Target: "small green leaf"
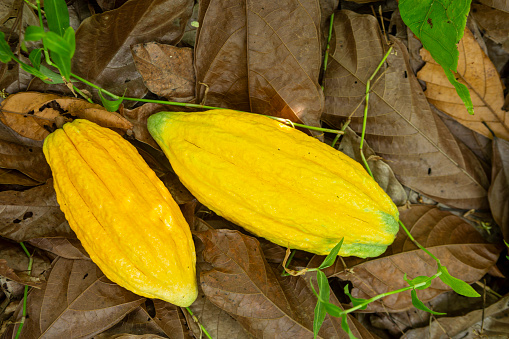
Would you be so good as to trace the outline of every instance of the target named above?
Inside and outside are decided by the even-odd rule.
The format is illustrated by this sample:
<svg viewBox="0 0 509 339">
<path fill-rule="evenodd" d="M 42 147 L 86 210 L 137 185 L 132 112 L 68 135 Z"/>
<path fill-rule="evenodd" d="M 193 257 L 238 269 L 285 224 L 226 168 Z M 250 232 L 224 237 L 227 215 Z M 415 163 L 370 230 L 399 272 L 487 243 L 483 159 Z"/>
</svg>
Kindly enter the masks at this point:
<svg viewBox="0 0 509 339">
<path fill-rule="evenodd" d="M 9 45 L 5 39 L 5 37 L 4 33 L 0 31 L 0 61 L 4 63 L 8 63 L 11 59 L 15 57 L 11 50 Z"/>
<path fill-rule="evenodd" d="M 20 62 L 20 67 L 27 72 L 39 78 L 45 82 L 48 80 L 48 77 L 41 72 L 35 68 L 22 62 Z"/>
<path fill-rule="evenodd" d="M 51 51 L 60 55 L 64 57 L 68 57 L 70 59 L 72 56 L 72 48 L 69 42 L 62 37 L 53 32 L 47 32 L 43 39 L 44 46 Z"/>
<path fill-rule="evenodd" d="M 453 73 L 445 68 L 443 68 L 446 76 L 451 84 L 455 87 L 457 94 L 459 95 L 467 109 L 468 113 L 472 115 L 474 114 L 474 110 L 472 101 L 471 100 L 470 94 L 467 87 L 463 84 L 457 81 Z"/>
<path fill-rule="evenodd" d="M 44 9 L 49 29 L 60 36 L 63 36 L 65 31 L 69 26 L 69 14 L 67 6 L 65 0 L 44 0 Z"/>
<path fill-rule="evenodd" d="M 73 28 L 72 27 L 68 27 L 65 31 L 63 39 L 66 40 L 69 45 L 70 49 L 70 57 L 72 58 L 75 52 L 76 45 L 75 38 L 75 32 Z"/>
<path fill-rule="evenodd" d="M 432 278 L 427 276 L 419 276 L 411 280 L 410 281 L 407 277 L 407 275 L 405 272 L 404 277 L 404 279 L 408 284 L 416 289 L 421 290 L 423 290 L 427 288 L 431 285 Z M 425 283 L 425 285 L 417 287 L 414 286 L 417 285 L 421 283 Z"/>
<path fill-rule="evenodd" d="M 111 112 L 115 112 L 119 108 L 123 101 L 124 96 L 123 96 L 120 98 L 115 100 L 111 100 L 107 99 L 102 95 L 102 91 L 100 89 L 99 91 L 99 95 L 101 99 L 101 101 L 103 105 L 107 110 Z"/>
<path fill-rule="evenodd" d="M 325 319 L 327 312 L 326 314 L 325 306 L 318 300 L 314 310 L 313 330 L 314 338 L 316 339 L 319 331 Z"/>
<path fill-rule="evenodd" d="M 71 69 L 71 58 L 67 56 L 63 56 L 59 54 L 51 52 L 51 58 L 54 63 L 60 72 L 62 77 L 63 77 L 68 80 L 70 79 Z"/>
<path fill-rule="evenodd" d="M 34 67 L 35 68 L 40 71 L 40 67 L 42 55 L 42 49 L 35 49 L 31 51 L 29 55 L 29 59 Z"/>
<path fill-rule="evenodd" d="M 347 318 L 347 314 L 343 314 L 341 317 L 341 326 L 344 331 L 348 334 L 350 339 L 357 339 L 353 334 L 353 333 L 350 328 L 348 324 Z"/>
<path fill-rule="evenodd" d="M 47 77 L 47 79 L 41 79 L 46 83 L 51 84 L 55 84 L 64 83 L 64 82 L 61 75 L 52 71 L 43 65 L 40 66 L 40 71 L 43 75 Z"/>
<path fill-rule="evenodd" d="M 28 41 L 37 41 L 43 39 L 46 33 L 42 27 L 38 26 L 28 26 L 25 31 L 25 40 Z"/>
<path fill-rule="evenodd" d="M 436 315 L 444 315 L 447 313 L 442 313 L 433 311 L 427 307 L 426 307 L 424 303 L 418 299 L 415 288 L 411 291 L 412 303 L 417 309 Z"/>
<path fill-rule="evenodd" d="M 327 313 L 335 317 L 339 317 L 343 314 L 344 314 L 343 310 L 339 307 L 331 303 L 325 302 L 323 304 Z"/>
<path fill-rule="evenodd" d="M 447 268 L 439 264 L 438 271 L 442 273 L 439 277 L 445 284 L 449 286 L 457 293 L 464 296 L 471 297 L 480 297 L 480 294 L 475 291 L 470 285 L 463 281 L 454 277 L 449 274 Z"/>
<path fill-rule="evenodd" d="M 322 269 L 329 267 L 334 263 L 336 259 L 343 242 L 344 238 L 343 237 L 340 241 L 330 252 L 319 267 L 317 268 Z"/>
<path fill-rule="evenodd" d="M 350 293 L 348 287 L 348 285 L 347 284 L 344 288 L 344 290 L 345 294 L 349 297 L 354 307 L 365 303 L 367 301 L 366 299 L 358 298 L 354 298 Z M 359 309 L 362 310 L 366 309 L 368 304 L 367 303 L 362 307 Z"/>
</svg>

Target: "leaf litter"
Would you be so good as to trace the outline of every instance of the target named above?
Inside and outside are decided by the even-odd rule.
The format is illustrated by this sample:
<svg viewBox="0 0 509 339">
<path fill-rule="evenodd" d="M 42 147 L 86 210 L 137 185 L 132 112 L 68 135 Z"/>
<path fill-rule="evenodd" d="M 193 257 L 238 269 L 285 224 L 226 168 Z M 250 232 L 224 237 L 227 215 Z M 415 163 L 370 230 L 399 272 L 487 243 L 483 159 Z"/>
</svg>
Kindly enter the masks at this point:
<svg viewBox="0 0 509 339">
<path fill-rule="evenodd" d="M 200 298 L 190 307 L 196 319 L 186 310 L 161 301 L 139 297 L 108 281 L 91 261 L 69 227 L 57 203 L 50 174 L 41 152 L 42 140 L 52 129 L 75 118 L 86 118 L 113 129 L 131 140 L 182 206 L 194 201 L 146 130 L 146 118 L 157 111 L 184 109 L 154 104 L 120 107 L 120 113 L 109 113 L 100 106 L 69 96 L 71 92 L 59 86 L 40 86 L 35 79 L 30 86 L 67 95 L 31 92 L 22 93 L 30 79 L 14 65 L 0 65 L 0 84 L 11 95 L 0 104 L 0 233 L 2 243 L 0 275 L 13 286 L 37 286 L 29 291 L 23 337 L 118 338 L 198 338 L 203 335 L 195 320 L 199 321 L 214 338 L 312 337 L 313 315 L 316 299 L 308 279 L 315 276 L 280 277 L 285 249 L 255 237 L 198 205 L 189 205 L 200 225 L 195 237 L 199 259 Z M 151 98 L 164 97 L 168 99 L 275 115 L 318 127 L 321 120 L 338 129 L 350 118 L 350 125 L 339 147 L 357 160 L 366 81 L 387 50 L 384 34 L 368 5 L 349 6 L 357 11 L 336 11 L 326 73 L 321 73 L 329 15 L 338 7 L 339 1 L 199 1 L 132 0 L 113 4 L 96 2 L 104 8 L 97 13 L 80 10 L 81 3 L 74 3 L 75 26 L 80 24 L 72 71 L 116 94 Z M 502 132 L 480 113 L 473 118 L 477 123 L 484 119 L 499 136 L 490 142 L 484 125 L 469 132 L 451 126 L 465 118 L 464 114 L 445 119 L 429 105 L 433 90 L 429 76 L 424 93 L 414 74 L 419 69 L 418 42 L 400 21 L 411 53 L 396 37 L 389 37 L 394 49 L 372 85 L 364 150 L 377 180 L 401 207 L 401 218 L 416 239 L 441 260 L 453 275 L 471 284 L 482 279 L 501 293 L 509 293 L 500 272 L 509 275 L 509 267 L 498 244 L 488 243 L 469 221 L 447 211 L 461 215 L 471 209 L 492 212 L 493 218 L 472 223 L 485 232 L 500 232 L 507 240 L 507 147 Z M 452 294 L 449 287 L 436 279 L 428 289 L 418 291 L 419 299 L 438 311 L 451 313 L 425 322 L 413 320 L 405 327 L 376 329 L 362 314 L 350 314 L 347 319 L 356 338 L 395 337 L 413 338 L 482 333 L 499 336 L 507 328 L 507 299 L 494 296 L 483 310 L 466 305 L 461 315 L 451 306 L 439 306 L 436 300 Z M 404 286 L 404 272 L 410 278 L 433 273 L 433 264 L 401 231 L 393 244 L 381 257 L 368 260 L 344 258 L 325 271 L 333 288 L 329 301 L 341 308 L 350 308 L 341 288 L 348 283 L 354 297 L 367 298 Z M 479 88 L 508 81 L 503 62 L 507 54 L 499 54 L 496 70 L 482 52 L 467 30 L 463 43 L 470 50 L 468 67 L 485 68 L 470 73 L 458 66 L 458 72 Z M 472 5 L 487 42 L 505 46 L 504 27 L 484 19 L 488 16 L 503 17 L 509 11 L 503 1 L 480 1 L 488 7 Z M 409 293 L 399 293 L 370 304 L 365 312 L 386 316 L 415 313 Z M 9 317 L 2 317 L 1 332 L 5 338 L 14 338 L 21 315 L 20 290 L 11 296 L 5 288 L 1 300 Z M 504 88 L 480 92 L 484 105 L 504 118 Z M 346 338 L 340 319 L 327 315 L 318 337 Z M 302 252 L 296 254 L 292 268 L 314 267 L 321 258 Z M 423 194 L 432 205 L 406 206 L 408 187 Z M 25 241 L 35 261 L 31 274 L 25 273 L 28 259 L 15 242 Z M 1 26 L 12 33 L 10 42 L 19 47 L 20 27 Z M 461 103 L 452 93 L 447 100 Z M 31 13 L 26 6 L 17 15 Z M 451 112 L 443 106 L 436 106 L 445 113 Z M 431 61 L 420 72 L 421 78 Z"/>
</svg>

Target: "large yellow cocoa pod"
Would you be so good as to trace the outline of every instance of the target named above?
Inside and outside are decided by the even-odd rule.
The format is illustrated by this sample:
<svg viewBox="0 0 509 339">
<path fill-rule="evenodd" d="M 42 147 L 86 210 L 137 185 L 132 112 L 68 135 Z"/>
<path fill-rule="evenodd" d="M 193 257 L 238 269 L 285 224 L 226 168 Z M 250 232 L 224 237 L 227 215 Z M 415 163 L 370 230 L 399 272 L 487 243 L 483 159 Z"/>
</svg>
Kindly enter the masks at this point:
<svg viewBox="0 0 509 339">
<path fill-rule="evenodd" d="M 293 128 L 264 116 L 225 110 L 213 110 L 199 113 L 163 112 L 151 116 L 148 121 L 148 129 L 169 159 L 173 168 L 182 182 L 199 201 L 218 214 L 255 234 L 282 246 L 325 255 L 344 237 L 344 241 L 339 254 L 343 256 L 373 257 L 382 254 L 393 241 L 398 230 L 398 210 L 390 198 L 368 174 L 360 164 L 333 148 Z"/>
<path fill-rule="evenodd" d="M 196 257 L 190 229 L 179 208 L 167 189 L 145 162 L 132 145 L 116 133 L 86 120 L 75 120 L 49 135 L 45 140 L 43 150 L 53 173 L 57 200 L 71 227 L 92 259 L 110 280 L 137 294 L 151 298 L 158 298 L 179 306 L 189 306 L 197 298 L 197 288 L 195 267 Z"/>
</svg>

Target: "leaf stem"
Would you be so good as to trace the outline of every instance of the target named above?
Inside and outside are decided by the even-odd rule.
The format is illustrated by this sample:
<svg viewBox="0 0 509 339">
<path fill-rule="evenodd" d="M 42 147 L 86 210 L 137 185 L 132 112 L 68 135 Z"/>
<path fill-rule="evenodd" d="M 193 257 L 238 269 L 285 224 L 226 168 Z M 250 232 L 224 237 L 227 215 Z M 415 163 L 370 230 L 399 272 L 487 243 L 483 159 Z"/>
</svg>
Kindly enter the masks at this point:
<svg viewBox="0 0 509 339">
<path fill-rule="evenodd" d="M 212 339 L 212 338 L 205 328 L 199 321 L 198 319 L 193 313 L 189 307 L 185 307 L 185 308 L 189 313 L 192 317 L 194 321 L 198 324 L 200 328 L 206 336 L 207 338 Z"/>
<path fill-rule="evenodd" d="M 22 317 L 16 334 L 15 339 L 19 339 L 26 317 L 27 299 L 28 289 L 29 291 L 29 286 L 25 285 L 24 288 L 23 306 L 22 313 Z M 29 276 L 31 273 L 33 262 L 33 258 L 30 254 L 23 242 L 20 242 L 20 244 L 23 249 L 23 250 L 29 259 L 28 269 L 27 269 Z"/>
<path fill-rule="evenodd" d="M 392 46 L 390 46 L 383 58 L 371 76 L 367 81 L 366 85 L 365 100 L 362 131 L 360 144 L 359 146 L 360 150 L 360 154 L 367 171 L 372 178 L 373 175 L 368 164 L 363 152 L 363 147 L 367 122 L 368 107 L 370 90 L 370 86 L 371 82 L 379 71 L 381 67 L 385 62 L 392 50 Z"/>
<path fill-rule="evenodd" d="M 405 226 L 400 219 L 398 222 L 412 242 L 422 250 L 425 252 L 432 258 L 440 265 L 440 260 L 429 251 L 425 248 L 418 242 L 415 239 L 411 234 L 410 232 Z"/>
<path fill-rule="evenodd" d="M 329 57 L 330 43 L 332 33 L 334 17 L 334 13 L 333 12 L 330 18 L 330 22 L 328 35 L 326 48 L 324 60 L 323 69 L 323 76 L 325 76 L 325 72 L 327 68 L 328 58 Z M 323 92 L 324 89 L 324 84 L 323 86 L 324 80 L 323 78 L 321 88 Z"/>
</svg>

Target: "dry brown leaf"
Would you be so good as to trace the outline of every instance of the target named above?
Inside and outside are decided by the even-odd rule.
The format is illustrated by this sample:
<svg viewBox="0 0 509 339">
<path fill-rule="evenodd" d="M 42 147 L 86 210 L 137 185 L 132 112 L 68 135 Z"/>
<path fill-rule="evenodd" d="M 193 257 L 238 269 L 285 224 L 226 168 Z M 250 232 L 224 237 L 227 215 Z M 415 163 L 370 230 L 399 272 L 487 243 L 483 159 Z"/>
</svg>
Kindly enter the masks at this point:
<svg viewBox="0 0 509 339">
<path fill-rule="evenodd" d="M 6 191 L 0 192 L 0 235 L 17 242 L 29 240 L 34 238 L 49 237 L 62 237 L 77 238 L 70 228 L 56 200 L 56 195 L 53 186 L 53 181 L 49 180 L 45 185 L 39 186 L 22 192 L 16 191 Z"/>
<path fill-rule="evenodd" d="M 442 317 L 431 322 L 430 326 L 410 330 L 401 337 L 403 339 L 440 339 L 446 337 L 469 339 L 481 338 L 500 339 L 506 339 L 509 332 L 509 296 L 505 296 L 496 303 L 484 309 L 476 310 L 462 316 L 452 317 Z M 481 324 L 483 327 L 482 335 L 480 335 Z"/>
<path fill-rule="evenodd" d="M 30 250 L 30 254 L 32 255 L 32 269 L 29 275 L 27 271 L 30 260 L 20 245 L 8 242 L 0 238 L 0 250 L 2 259 L 0 259 L 0 275 L 15 281 L 21 284 L 39 288 L 42 287 L 45 280 L 42 274 L 51 267 L 48 259 L 36 252 Z"/>
<path fill-rule="evenodd" d="M 116 94 L 121 95 L 125 92 L 126 96 L 133 97 L 142 97 L 147 93 L 140 75 L 136 69 L 129 50 L 131 45 L 157 40 L 159 43 L 176 44 L 182 37 L 186 23 L 191 15 L 194 1 L 190 0 L 129 0 L 119 8 L 100 14 L 94 15 L 83 21 L 76 33 L 76 51 L 72 61 L 72 69 L 78 75 Z"/>
<path fill-rule="evenodd" d="M 59 258 L 55 261 L 47 279 L 47 284 L 40 290 L 33 289 L 28 296 L 27 305 L 27 317 L 21 332 L 21 338 L 31 339 L 44 337 L 51 338 L 89 338 L 100 333 L 119 322 L 126 315 L 138 307 L 146 299 L 126 290 L 108 280 L 93 262 L 85 260 L 71 260 Z M 22 305 L 20 305 L 14 315 L 15 325 L 9 327 L 7 338 L 14 338 L 22 316 Z"/>
<path fill-rule="evenodd" d="M 313 316 L 316 300 L 306 279 L 301 276 L 295 277 L 281 277 L 280 272 L 275 272 L 265 259 L 258 242 L 255 238 L 244 235 L 237 231 L 225 230 L 210 230 L 203 232 L 195 233 L 204 244 L 203 257 L 206 262 L 212 265 L 211 269 L 202 271 L 200 275 L 201 286 L 208 299 L 217 306 L 228 312 L 252 334 L 258 338 L 268 336 L 282 338 L 303 338 L 312 336 Z M 319 333 L 319 338 L 348 338 L 347 334 L 341 329 L 340 319 L 331 317 L 327 315 Z M 361 338 L 369 338 L 370 334 L 349 316 L 349 325 L 355 335 Z M 332 293 L 329 301 L 339 306 L 337 299 Z"/>
<path fill-rule="evenodd" d="M 0 140 L 0 167 L 6 169 L 15 169 L 23 173 L 33 179 L 39 182 L 44 182 L 51 177 L 51 171 L 46 161 L 41 148 L 25 146 L 6 141 Z"/>
<path fill-rule="evenodd" d="M 40 184 L 40 182 L 34 180 L 22 173 L 16 170 L 6 169 L 0 168 L 0 184 L 12 185 L 29 186 L 35 186 Z"/>
<path fill-rule="evenodd" d="M 417 74 L 418 78 L 426 82 L 427 89 L 424 93 L 430 102 L 441 111 L 453 117 L 467 127 L 489 138 L 493 137 L 491 133 L 482 122 L 484 121 L 498 137 L 509 140 L 509 112 L 501 110 L 504 102 L 503 89 L 499 75 L 493 64 L 480 47 L 469 30 L 465 29 L 464 35 L 458 45 L 459 53 L 459 58 L 456 76 L 461 83 L 466 84 L 470 91 L 475 113 L 470 115 L 461 99 L 457 94 L 455 88 L 448 80 L 441 66 L 434 61 L 428 51 L 421 49 L 421 57 L 427 63 Z"/>
<path fill-rule="evenodd" d="M 492 215 L 495 220 L 500 227 L 505 240 L 509 242 L 509 142 L 498 138 L 494 138 L 493 143 L 492 182 L 488 194 Z"/>
<path fill-rule="evenodd" d="M 493 244 L 486 243 L 477 230 L 462 219 L 450 213 L 431 206 L 421 205 L 414 205 L 410 209 L 401 211 L 401 220 L 417 241 L 437 257 L 448 270 L 450 274 L 468 283 L 472 283 L 480 279 L 497 262 L 501 247 Z M 409 279 L 424 275 L 431 276 L 437 272 L 436 262 L 413 244 L 401 228 L 394 242 L 383 255 L 375 259 L 367 260 L 351 257 L 344 258 L 348 271 L 339 259 L 326 273 L 352 282 L 355 288 L 351 291 L 353 296 L 368 299 L 376 295 L 408 286 L 403 277 L 406 272 Z M 388 296 L 383 299 L 384 307 L 379 303 L 373 303 L 368 306 L 368 311 L 403 311 L 412 307 L 410 291 Z M 451 289 L 436 278 L 429 288 L 417 292 L 420 299 L 425 302 Z M 324 257 L 315 257 L 309 265 L 313 267 L 319 266 Z"/>
<path fill-rule="evenodd" d="M 150 338 L 151 334 L 155 338 L 188 339 L 194 338 L 190 334 L 186 324 L 181 309 L 174 305 L 157 299 L 147 299 L 142 305 L 122 319 L 119 323 L 93 338 L 98 339 L 123 338 Z"/>
<path fill-rule="evenodd" d="M 231 2 L 218 1 L 202 4 L 200 11 L 200 25 L 195 52 L 198 103 L 204 100 L 206 105 L 235 109 L 282 117 L 318 127 L 320 115 L 323 109 L 323 94 L 318 84 L 321 61 L 320 7 L 317 0 L 291 1 L 268 1 L 236 0 Z"/>
<path fill-rule="evenodd" d="M 90 260 L 88 253 L 85 250 L 78 239 L 57 237 L 48 237 L 46 238 L 37 238 L 31 239 L 27 242 L 32 245 L 39 248 L 53 253 L 63 258 L 76 260 L 81 259 Z"/>
<path fill-rule="evenodd" d="M 389 56 L 371 85 L 366 131 L 366 140 L 376 153 L 388 163 L 402 184 L 435 200 L 454 207 L 468 209 L 483 209 L 488 208 L 486 195 L 489 184 L 486 174 L 478 160 L 462 143 L 457 141 L 437 115 L 432 112 L 419 84 L 410 68 L 406 47 L 395 38 L 390 38 L 393 42 L 393 51 Z M 335 14 L 333 35 L 331 42 L 329 61 L 324 79 L 325 83 L 326 105 L 322 119 L 333 126 L 340 127 L 345 119 L 353 114 L 350 127 L 358 133 L 362 130 L 362 122 L 366 83 L 382 59 L 388 48 L 380 31 L 377 20 L 372 16 L 356 14 L 350 11 L 341 11 Z"/>
<path fill-rule="evenodd" d="M 193 50 L 189 48 L 181 48 L 169 45 L 151 42 L 131 46 L 131 50 L 136 68 L 141 75 L 145 85 L 150 91 L 171 101 L 184 102 L 189 102 L 193 100 L 195 96 L 195 75 L 193 63 Z"/>
<path fill-rule="evenodd" d="M 388 164 L 381 159 L 377 157 L 375 153 L 366 141 L 363 146 L 363 153 L 373 174 L 375 180 L 386 193 L 390 196 L 394 203 L 398 206 L 404 205 L 407 200 L 407 195 L 404 189 L 397 179 L 395 178 L 394 173 Z M 345 133 L 342 138 L 338 150 L 346 154 L 353 159 L 362 164 L 362 160 L 359 147 L 361 138 L 349 127 L 345 131 Z"/>
<path fill-rule="evenodd" d="M 0 120 L 5 124 L 22 136 L 35 140 L 42 141 L 52 131 L 57 127 L 56 118 L 63 118 L 62 122 L 72 120 L 78 118 L 86 119 L 105 127 L 126 131 L 133 127 L 131 123 L 117 113 L 113 112 L 109 112 L 99 105 L 92 104 L 84 100 L 74 98 L 64 97 L 58 95 L 33 92 L 22 92 L 10 96 L 0 104 Z"/>
<path fill-rule="evenodd" d="M 487 6 L 489 6 L 500 10 L 509 13 L 509 1 L 507 0 L 478 0 L 482 3 Z"/>
<path fill-rule="evenodd" d="M 501 44 L 506 51 L 509 51 L 509 12 L 505 12 L 498 10 L 479 4 L 472 4 L 471 10 L 471 14 L 475 19 L 478 24 L 484 31 L 485 36 L 489 38 L 498 44 Z"/>
</svg>

